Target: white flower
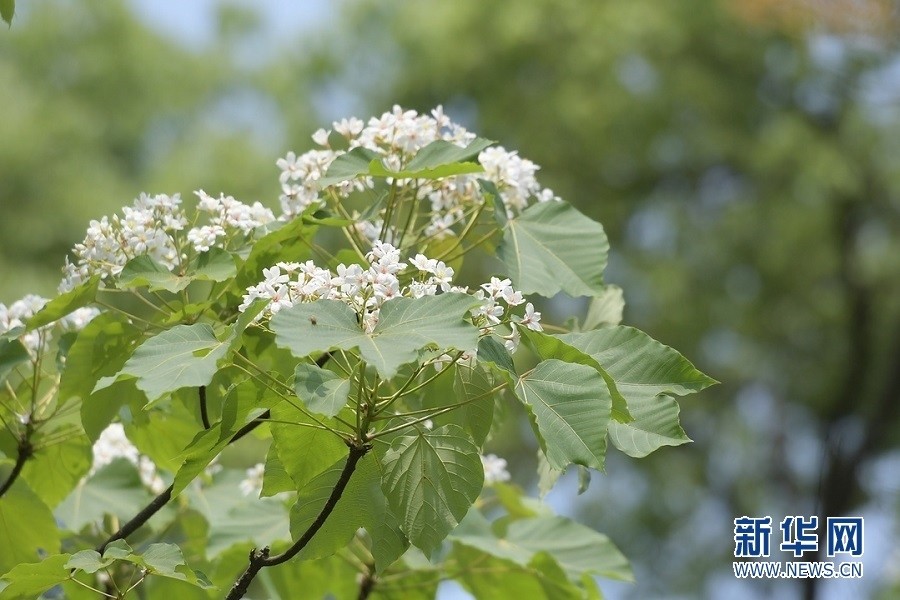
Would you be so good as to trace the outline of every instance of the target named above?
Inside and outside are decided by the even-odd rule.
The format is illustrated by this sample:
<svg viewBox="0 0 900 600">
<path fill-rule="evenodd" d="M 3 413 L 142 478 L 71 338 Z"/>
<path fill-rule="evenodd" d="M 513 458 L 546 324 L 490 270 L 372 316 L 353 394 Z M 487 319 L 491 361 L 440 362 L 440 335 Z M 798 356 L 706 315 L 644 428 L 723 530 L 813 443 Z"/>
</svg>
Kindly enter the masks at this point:
<svg viewBox="0 0 900 600">
<path fill-rule="evenodd" d="M 519 323 L 534 331 L 543 331 L 542 325 L 540 323 L 541 313 L 534 310 L 534 305 L 530 302 L 526 304 L 525 315 Z"/>
<path fill-rule="evenodd" d="M 350 119 L 345 118 L 338 122 L 336 120 L 332 125 L 334 130 L 346 138 L 350 138 L 354 137 L 360 133 L 365 125 L 363 121 L 354 117 L 348 118 Z"/>
<path fill-rule="evenodd" d="M 223 227 L 219 225 L 207 225 L 194 228 L 188 231 L 187 238 L 197 252 L 204 252 L 209 251 L 211 247 L 215 246 L 216 242 L 219 237 L 224 237 L 226 233 Z"/>
<path fill-rule="evenodd" d="M 424 272 L 433 273 L 438 261 L 426 257 L 421 253 L 410 259 L 410 263 L 419 270 Z"/>
<path fill-rule="evenodd" d="M 154 493 L 160 493 L 166 486 L 159 474 L 156 466 L 150 458 L 140 454 L 138 450 L 125 435 L 124 428 L 121 423 L 113 423 L 103 430 L 93 446 L 93 463 L 88 476 L 92 475 L 105 466 L 122 457 L 137 468 L 141 481 Z"/>
<path fill-rule="evenodd" d="M 520 343 L 520 334 L 517 328 L 513 326 L 510 334 L 506 336 L 502 336 L 504 340 L 504 344 L 506 348 L 510 354 L 514 354 L 516 351 Z"/>
<path fill-rule="evenodd" d="M 331 132 L 324 129 L 325 128 L 321 128 L 316 130 L 312 136 L 313 141 L 318 145 L 328 147 L 328 139 Z"/>
<path fill-rule="evenodd" d="M 484 485 L 489 486 L 499 482 L 505 482 L 510 480 L 510 475 L 507 469 L 508 462 L 494 454 L 481 455 L 481 460 L 484 471 Z"/>
<path fill-rule="evenodd" d="M 88 323 L 100 313 L 98 309 L 90 307 L 83 307 L 76 310 L 62 318 L 60 322 L 64 331 L 79 331 L 85 327 Z"/>
<path fill-rule="evenodd" d="M 246 478 L 239 483 L 239 488 L 243 495 L 246 496 L 253 494 L 257 495 L 261 492 L 263 484 L 264 470 L 265 468 L 263 463 L 259 463 L 254 466 L 246 470 Z"/>
</svg>

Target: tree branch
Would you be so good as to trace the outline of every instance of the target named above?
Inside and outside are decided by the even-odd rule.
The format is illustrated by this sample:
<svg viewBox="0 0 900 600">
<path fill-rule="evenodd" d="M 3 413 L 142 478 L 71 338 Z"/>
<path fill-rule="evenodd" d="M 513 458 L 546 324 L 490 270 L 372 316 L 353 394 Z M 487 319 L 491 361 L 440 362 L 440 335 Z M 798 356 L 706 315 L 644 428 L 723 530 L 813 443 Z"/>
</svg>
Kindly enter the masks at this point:
<svg viewBox="0 0 900 600">
<path fill-rule="evenodd" d="M 208 430 L 211 426 L 208 414 L 207 405 L 206 386 L 199 386 L 198 389 L 200 412 L 201 418 L 204 428 Z"/>
<path fill-rule="evenodd" d="M 106 547 L 115 540 L 124 539 L 142 526 L 171 500 L 174 483 L 161 493 L 116 532 L 95 549 L 102 554 Z M 228 445 L 233 444 L 251 432 L 272 416 L 270 410 L 266 410 L 241 428 L 230 438 Z M 198 388 L 200 399 L 202 417 L 205 413 L 206 399 L 205 385 Z M 315 361 L 317 366 L 323 367 L 332 356 L 330 352 L 324 354 Z M 8 484 L 17 476 L 15 467 Z M 209 430 L 208 416 L 204 420 L 204 426 Z M 5 484 L 1 494 L 6 490 L 7 484 Z M 24 462 L 20 451 L 20 461 Z M 22 470 L 20 465 L 17 470 Z"/>
<path fill-rule="evenodd" d="M 17 459 L 9 476 L 5 482 L 0 487 L 0 497 L 2 497 L 11 487 L 21 473 L 26 462 L 33 455 L 33 449 L 27 434 L 19 442 L 17 448 Z"/>
<path fill-rule="evenodd" d="M 268 546 L 259 550 L 253 549 L 249 556 L 249 565 L 245 571 L 234 584 L 225 600 L 238 600 L 244 596 L 256 575 L 264 568 L 278 565 L 288 561 L 299 553 L 309 542 L 323 525 L 334 509 L 349 481 L 359 462 L 371 448 L 368 444 L 351 446 L 347 461 L 335 486 L 318 516 L 300 538 L 283 553 L 270 557 Z"/>
<path fill-rule="evenodd" d="M 367 600 L 377 584 L 377 578 L 375 574 L 375 566 L 372 564 L 367 564 L 367 571 L 364 573 L 360 582 L 359 592 L 357 600 Z"/>
</svg>

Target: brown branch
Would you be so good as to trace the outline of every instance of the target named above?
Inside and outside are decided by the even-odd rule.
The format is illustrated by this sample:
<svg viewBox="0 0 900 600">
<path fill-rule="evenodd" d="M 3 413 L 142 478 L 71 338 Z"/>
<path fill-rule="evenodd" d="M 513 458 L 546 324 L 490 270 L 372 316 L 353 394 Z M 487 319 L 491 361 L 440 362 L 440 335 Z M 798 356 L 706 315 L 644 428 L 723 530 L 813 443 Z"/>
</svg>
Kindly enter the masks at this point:
<svg viewBox="0 0 900 600">
<path fill-rule="evenodd" d="M 298 554 L 310 541 L 324 524 L 333 511 L 348 483 L 358 463 L 370 449 L 369 444 L 350 446 L 349 455 L 338 480 L 328 499 L 317 517 L 300 538 L 284 552 L 278 555 L 270 556 L 268 546 L 259 550 L 253 549 L 249 555 L 249 566 L 234 584 L 225 600 L 238 600 L 244 596 L 256 575 L 264 568 L 279 565 L 289 560 Z"/>
<path fill-rule="evenodd" d="M 0 487 L 0 497 L 2 497 L 12 486 L 21 473 L 27 460 L 33 455 L 33 449 L 29 439 L 30 435 L 30 428 L 25 436 L 19 440 L 17 447 L 17 458 L 12 470 L 4 483 Z"/>
<path fill-rule="evenodd" d="M 124 539 L 143 525 L 154 515 L 166 505 L 171 499 L 174 488 L 174 483 L 161 493 L 116 532 L 95 549 L 102 554 L 107 545 L 118 539 Z M 270 410 L 266 410 L 241 428 L 230 438 L 228 445 L 233 444 L 251 432 L 272 416 Z M 332 356 L 330 352 L 320 357 L 316 361 L 317 366 L 323 367 Z M 201 416 L 205 409 L 205 386 L 200 386 Z"/>
<path fill-rule="evenodd" d="M 207 407 L 207 403 L 206 386 L 199 386 L 198 389 L 199 401 L 201 420 L 205 429 L 210 429 L 211 425 L 209 419 Z"/>
<path fill-rule="evenodd" d="M 365 573 L 364 573 L 360 582 L 359 591 L 357 600 L 367 600 L 373 591 L 378 581 L 375 572 L 375 568 L 374 564 L 366 564 L 367 569 Z"/>
</svg>

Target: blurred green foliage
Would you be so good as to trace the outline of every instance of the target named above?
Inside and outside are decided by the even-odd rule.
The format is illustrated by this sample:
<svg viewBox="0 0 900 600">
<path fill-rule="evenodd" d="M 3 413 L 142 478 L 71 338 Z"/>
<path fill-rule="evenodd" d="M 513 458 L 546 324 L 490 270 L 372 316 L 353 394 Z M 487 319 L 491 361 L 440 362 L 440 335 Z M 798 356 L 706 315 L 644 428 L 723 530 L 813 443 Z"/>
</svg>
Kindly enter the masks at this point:
<svg viewBox="0 0 900 600">
<path fill-rule="evenodd" d="M 455 2 L 350 2 L 343 16 L 345 50 L 332 60 L 336 69 L 320 82 L 353 90 L 358 100 L 381 107 L 394 102 L 420 109 L 442 102 L 450 113 L 464 115 L 483 133 L 516 148 L 543 167 L 542 182 L 606 225 L 614 250 L 609 279 L 630 291 L 625 319 L 680 349 L 723 383 L 700 405 L 685 403 L 686 430 L 698 443 L 686 451 L 661 451 L 639 465 L 631 480 L 610 475 L 610 486 L 627 485 L 632 492 L 603 488 L 586 508 L 632 557 L 643 557 L 644 576 L 632 594 L 696 594 L 731 571 L 731 518 L 745 514 L 849 514 L 881 505 L 898 515 L 898 491 L 865 475 L 900 442 L 900 167 L 897 83 L 897 46 L 890 38 L 818 29 L 784 32 L 749 25 L 722 2 L 661 3 L 652 1 L 567 3 L 537 0 L 509 5 L 463 0 Z M 354 76 L 362 64 L 381 65 L 382 78 L 373 85 Z M 814 582 L 804 589 L 809 598 L 816 593 Z M 873 574 L 868 591 L 880 587 Z M 887 471 L 897 478 L 897 462 Z"/>
<path fill-rule="evenodd" d="M 283 94 L 284 78 L 275 74 L 262 85 L 221 46 L 192 52 L 181 43 L 153 31 L 137 19 L 122 1 L 70 2 L 48 0 L 32 3 L 26 16 L 17 16 L 13 26 L 0 37 L 0 148 L 0 200 L 3 216 L 0 220 L 0 273 L 4 273 L 0 301 L 9 302 L 26 293 L 54 294 L 62 259 L 72 244 L 82 239 L 89 220 L 115 212 L 142 191 L 189 194 L 200 187 L 215 195 L 222 191 L 246 201 L 260 200 L 273 205 L 279 191 L 272 147 L 264 148 L 254 127 L 268 117 L 276 129 L 283 125 L 266 86 L 291 103 L 290 123 L 299 130 L 312 130 L 303 94 Z M 222 10 L 220 45 L 241 33 L 239 15 Z"/>
<path fill-rule="evenodd" d="M 198 187 L 271 204 L 278 192 L 271 163 L 287 141 L 296 144 L 316 128 L 312 105 L 327 117 L 342 116 L 348 103 L 364 114 L 399 103 L 421 111 L 443 103 L 449 113 L 543 166 L 542 182 L 605 225 L 614 249 L 608 280 L 629 289 L 625 319 L 680 350 L 724 384 L 684 407 L 685 429 L 698 443 L 645 458 L 627 474 L 596 478 L 585 509 L 634 561 L 639 580 L 634 596 L 716 594 L 715 578 L 731 580 L 731 519 L 742 514 L 852 514 L 870 510 L 898 518 L 895 460 L 900 426 L 900 163 L 896 37 L 812 29 L 784 32 L 747 23 L 724 2 L 518 2 L 514 6 L 469 0 L 392 3 L 346 0 L 333 30 L 319 32 L 315 52 L 283 52 L 265 66 L 245 67 L 233 49 L 260 25 L 246 12 L 224 9 L 219 36 L 210 48 L 192 52 L 140 25 L 119 2 L 41 2 L 0 36 L 0 271 L 0 300 L 9 301 L 30 290 L 51 294 L 55 272 L 67 247 L 80 238 L 87 221 L 127 203 L 139 190 L 186 193 Z M 277 136 L 258 140 L 259 114 L 270 115 Z M 864 589 L 891 598 L 890 584 L 873 576 Z M 504 452 L 532 453 L 510 444 Z"/>
</svg>

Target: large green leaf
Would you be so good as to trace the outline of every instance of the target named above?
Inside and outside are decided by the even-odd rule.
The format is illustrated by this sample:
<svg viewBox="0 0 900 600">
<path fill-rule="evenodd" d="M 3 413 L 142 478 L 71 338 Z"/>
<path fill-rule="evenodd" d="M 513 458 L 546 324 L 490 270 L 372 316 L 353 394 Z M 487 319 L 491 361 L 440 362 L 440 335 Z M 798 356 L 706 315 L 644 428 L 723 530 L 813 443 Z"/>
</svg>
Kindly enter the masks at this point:
<svg viewBox="0 0 900 600">
<path fill-rule="evenodd" d="M 36 495 L 42 499 L 50 508 L 54 507 L 67 496 L 91 467 L 92 457 L 90 440 L 75 425 L 41 435 L 34 441 L 37 449 L 31 459 L 26 462 L 22 475 Z M 48 444 L 44 443 L 49 437 L 57 441 Z"/>
<path fill-rule="evenodd" d="M 385 500 L 379 486 L 380 480 L 376 457 L 372 452 L 360 459 L 335 507 L 323 525 L 297 556 L 301 559 L 312 559 L 327 556 L 346 546 L 359 528 L 364 527 L 371 529 L 382 520 L 385 510 Z M 303 535 L 319 515 L 335 487 L 346 463 L 346 456 L 306 484 L 299 492 L 297 501 L 291 510 L 291 534 L 295 541 Z"/>
<path fill-rule="evenodd" d="M 218 361 L 225 356 L 229 349 L 228 343 L 217 339 L 210 324 L 199 323 L 191 325 L 178 325 L 149 339 L 138 347 L 122 368 L 121 373 L 137 377 L 137 387 L 145 392 L 151 402 L 164 394 L 187 386 L 196 387 L 209 384 L 218 369 Z"/>
<path fill-rule="evenodd" d="M 384 516 L 373 526 L 368 528 L 372 541 L 371 552 L 374 559 L 376 571 L 383 572 L 402 556 L 409 547 L 410 543 L 401 528 L 399 520 L 389 507 L 385 507 Z"/>
<path fill-rule="evenodd" d="M 86 525 L 101 520 L 106 513 L 116 516 L 124 521 L 132 517 L 148 503 L 150 496 L 142 484 L 136 468 L 124 459 L 117 459 L 97 472 L 91 477 L 81 481 L 59 506 L 54 511 L 56 517 L 67 530 L 79 531 Z"/>
<path fill-rule="evenodd" d="M 370 163 L 378 158 L 379 154 L 369 149 L 361 147 L 357 147 L 337 157 L 332 161 L 325 175 L 318 182 L 321 187 L 324 187 L 363 175 L 368 175 Z"/>
<path fill-rule="evenodd" d="M 358 322 L 357 313 L 346 304 L 335 300 L 324 300 L 296 305 L 282 310 L 271 319 L 271 327 L 276 334 L 276 343 L 291 350 L 294 355 L 300 358 L 336 348 L 345 349 L 358 348 L 364 360 L 375 367 L 382 376 L 388 379 L 394 376 L 401 365 L 416 360 L 420 349 L 431 346 L 441 349 L 471 350 L 477 346 L 477 328 L 464 321 L 465 314 L 479 302 L 468 294 L 446 293 L 441 295 L 419 298 L 398 298 L 388 301 L 382 306 L 378 323 L 372 333 L 366 333 Z"/>
<path fill-rule="evenodd" d="M 436 550 L 447 535 L 462 519 L 481 491 L 484 476 L 478 448 L 460 427 L 450 424 L 430 432 L 398 437 L 383 458 L 382 488 L 394 513 L 400 518 L 402 527 L 411 542 L 428 554 Z"/>
<path fill-rule="evenodd" d="M 294 388 L 297 395 L 310 411 L 331 417 L 337 415 L 347 403 L 350 390 L 350 381 L 334 372 L 309 363 L 299 363 L 295 369 Z"/>
<path fill-rule="evenodd" d="M 603 274 L 606 264 L 609 245 L 604 231 L 601 225 L 585 216 L 572 206 L 562 201 L 536 203 L 508 222 L 501 245 L 498 251 L 516 288 L 525 293 L 537 293 L 548 297 L 562 291 L 574 296 L 591 296 L 603 292 Z"/>
<path fill-rule="evenodd" d="M 111 311 L 100 314 L 87 324 L 78 334 L 67 355 L 66 364 L 60 380 L 59 393 L 60 402 L 64 402 L 72 398 L 81 398 L 89 406 L 88 398 L 100 378 L 113 375 L 119 371 L 133 351 L 141 334 L 140 330 L 129 322 L 127 318 L 116 312 Z"/>
<path fill-rule="evenodd" d="M 515 598 L 533 600 L 583 600 L 583 593 L 569 581 L 564 573 L 551 557 L 545 554 L 536 555 L 524 565 L 512 560 L 502 558 L 469 546 L 457 545 L 452 555 L 458 563 L 457 579 L 477 598 Z"/>
<path fill-rule="evenodd" d="M 477 157 L 482 151 L 496 142 L 481 138 L 477 138 L 464 147 L 442 139 L 432 142 L 420 149 L 407 165 L 405 170 L 414 172 L 425 169 L 433 169 L 441 166 L 470 160 Z"/>
<path fill-rule="evenodd" d="M 541 361 L 533 370 L 519 378 L 515 390 L 518 397 L 528 408 L 542 448 L 550 464 L 557 469 L 563 469 L 572 463 L 603 470 L 606 447 L 607 426 L 610 420 L 612 402 L 605 382 L 597 370 L 587 365 L 569 363 L 554 359 Z"/>
<path fill-rule="evenodd" d="M 274 446 L 280 463 L 293 481 L 297 489 L 304 487 L 313 479 L 347 454 L 347 446 L 332 432 L 312 427 L 313 422 L 288 403 L 283 403 L 273 408 L 271 428 Z"/>
<path fill-rule="evenodd" d="M 32 330 L 56 321 L 80 308 L 84 307 L 93 302 L 96 297 L 100 281 L 100 276 L 94 276 L 71 290 L 56 297 L 49 302 L 26 322 L 27 329 Z"/>
<path fill-rule="evenodd" d="M 540 357 L 542 360 L 556 359 L 566 362 L 586 365 L 592 367 L 598 371 L 606 383 L 606 389 L 598 388 L 597 393 L 599 397 L 605 400 L 607 396 L 611 397 L 612 405 L 611 417 L 615 420 L 621 422 L 627 422 L 632 420 L 624 397 L 618 390 L 614 379 L 592 356 L 564 341 L 558 336 L 541 332 L 537 332 L 524 328 L 520 328 L 523 337 Z"/>
<path fill-rule="evenodd" d="M 451 537 L 454 541 L 486 552 L 494 556 L 511 560 L 521 565 L 526 565 L 539 553 L 546 552 L 560 565 L 571 581 L 579 581 L 584 574 L 598 575 L 605 578 L 632 581 L 633 577 L 628 562 L 608 537 L 565 517 L 557 516 L 539 516 L 514 520 L 502 519 L 492 523 L 487 522 L 478 510 L 472 509 L 460 527 Z"/>
<path fill-rule="evenodd" d="M 479 366 L 472 367 L 465 365 L 458 365 L 456 371 L 456 376 L 454 381 L 455 401 L 467 404 L 449 413 L 449 417 L 456 420 L 472 437 L 476 445 L 480 447 L 484 444 L 493 423 L 494 407 L 496 392 L 492 392 L 495 382 L 489 371 Z"/>
<path fill-rule="evenodd" d="M 643 457 L 662 446 L 676 446 L 690 441 L 678 422 L 679 406 L 671 396 L 681 396 L 699 391 L 717 382 L 698 370 L 677 351 L 654 340 L 639 330 L 624 325 L 579 333 L 561 335 L 560 339 L 594 358 L 613 378 L 619 391 L 624 397 L 634 420 L 626 423 L 613 421 L 609 427 L 610 439 L 615 446 L 630 456 Z"/>
<path fill-rule="evenodd" d="M 607 285 L 600 294 L 591 299 L 582 329 L 589 330 L 602 326 L 619 325 L 622 321 L 625 304 L 624 300 L 623 291 L 620 287 L 613 285 Z"/>
<path fill-rule="evenodd" d="M 141 255 L 129 261 L 123 268 L 118 278 L 118 286 L 123 287 L 146 287 L 151 291 L 163 290 L 175 293 L 184 289 L 194 281 L 199 280 L 222 282 L 235 275 L 237 271 L 233 257 L 230 253 L 219 248 L 213 248 L 206 252 L 197 255 L 187 266 L 184 273 L 173 272 L 156 262 L 149 255 Z"/>
<path fill-rule="evenodd" d="M 0 600 L 7 600 L 32 599 L 37 597 L 44 591 L 61 583 L 69 578 L 70 573 L 66 565 L 70 558 L 70 554 L 57 554 L 43 558 L 40 562 L 23 563 L 17 565 L 0 577 Z M 4 588 L 3 583 L 9 583 Z"/>
<path fill-rule="evenodd" d="M 5 573 L 19 563 L 34 562 L 42 557 L 60 551 L 60 535 L 52 514 L 49 508 L 27 485 L 24 481 L 17 480 L 0 499 L 0 572 Z M 6 481 L 6 476 L 0 476 L 2 481 Z"/>
<path fill-rule="evenodd" d="M 182 454 L 182 463 L 176 474 L 173 491 L 173 497 L 179 495 L 191 481 L 197 477 L 229 443 L 233 435 L 254 415 L 274 406 L 281 399 L 268 388 L 257 384 L 254 380 L 246 380 L 231 387 L 227 393 L 222 412 L 222 418 L 209 429 L 199 432 L 185 448 Z"/>
</svg>

